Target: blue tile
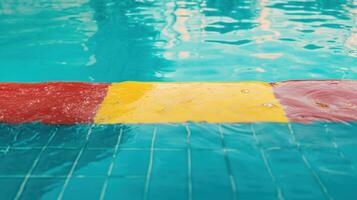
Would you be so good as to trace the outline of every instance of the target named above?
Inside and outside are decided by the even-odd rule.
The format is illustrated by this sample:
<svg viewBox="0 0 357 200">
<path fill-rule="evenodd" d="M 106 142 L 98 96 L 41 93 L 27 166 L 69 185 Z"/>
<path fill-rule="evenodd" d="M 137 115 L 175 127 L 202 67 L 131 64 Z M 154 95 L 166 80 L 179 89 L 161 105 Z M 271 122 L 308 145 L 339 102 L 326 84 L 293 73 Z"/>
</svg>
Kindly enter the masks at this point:
<svg viewBox="0 0 357 200">
<path fill-rule="evenodd" d="M 309 147 L 314 146 L 312 147 L 323 146 L 328 147 L 332 146 L 331 142 L 331 138 L 326 133 L 326 129 L 323 123 L 303 124 L 293 123 L 292 125 L 294 136 L 295 134 L 296 140 L 296 141 L 300 143 L 301 145 L 305 147 Z"/>
<path fill-rule="evenodd" d="M 0 178 L 0 195 L 2 200 L 13 200 L 15 197 L 23 180 L 23 178 Z"/>
<path fill-rule="evenodd" d="M 75 148 L 81 148 L 84 144 L 86 142 L 86 138 L 88 134 L 90 127 L 89 125 L 65 125 L 61 126 L 58 126 L 58 129 L 56 134 L 52 141 L 49 145 L 51 147 L 56 147 Z"/>
<path fill-rule="evenodd" d="M 215 173 L 217 174 L 205 174 L 207 175 L 201 174 L 197 175 L 193 174 L 192 185 L 193 188 L 192 193 L 192 199 L 198 200 L 217 199 L 233 199 L 233 192 L 231 186 L 229 177 L 226 175 L 219 174 Z"/>
<path fill-rule="evenodd" d="M 351 150 L 345 149 L 346 143 L 342 143 L 342 138 L 353 132 L 346 130 L 351 130 L 350 127 L 339 126 L 340 128 L 336 127 L 336 125 L 323 123 L 316 123 L 309 125 L 295 125 L 296 135 L 303 145 L 301 148 L 307 160 L 316 174 L 321 179 L 322 183 L 327 190 L 329 195 L 336 199 L 349 199 L 356 196 L 351 185 L 357 182 L 357 172 L 353 162 L 350 158 L 348 154 L 343 155 Z M 341 131 L 341 135 L 337 134 Z M 339 140 L 335 140 L 335 138 L 339 138 Z M 341 142 L 341 146 L 337 145 Z M 325 131 L 327 127 L 328 131 Z M 351 141 L 351 138 L 347 139 Z"/>
<path fill-rule="evenodd" d="M 16 135 L 16 141 L 12 142 L 12 146 L 17 147 L 42 147 L 47 143 L 50 138 L 50 137 L 56 130 L 56 126 L 45 125 L 40 123 L 30 123 L 28 124 L 17 124 L 17 125 L 13 127 L 12 131 L 17 134 Z"/>
<path fill-rule="evenodd" d="M 254 123 L 250 125 L 254 128 L 257 139 L 262 148 L 266 149 L 271 148 L 291 148 L 295 146 L 292 141 L 287 124 L 281 123 Z"/>
<path fill-rule="evenodd" d="M 162 176 L 152 176 L 151 181 L 150 179 L 149 198 L 147 199 L 156 200 L 167 200 L 165 199 L 174 200 L 183 200 L 187 199 L 188 195 L 188 180 L 187 175 L 184 175 L 172 173 L 173 174 Z"/>
<path fill-rule="evenodd" d="M 120 151 L 119 151 L 114 162 L 114 167 L 112 173 L 113 175 L 132 176 L 146 176 L 147 171 L 149 162 L 150 155 L 150 151 L 148 150 L 122 150 Z"/>
<path fill-rule="evenodd" d="M 109 166 L 112 161 L 113 150 L 85 150 L 79 160 L 74 173 L 75 175 L 94 176 L 106 176 L 108 171 Z"/>
<path fill-rule="evenodd" d="M 21 199 L 25 200 L 40 199 L 56 199 L 58 196 L 61 190 L 64 183 L 65 179 L 61 178 L 30 178 L 27 183 L 21 196 Z"/>
<path fill-rule="evenodd" d="M 267 152 L 267 156 L 269 160 L 272 171 L 275 176 L 280 187 L 282 188 L 285 199 L 324 199 L 324 195 L 317 181 L 313 175 L 313 173 L 304 162 L 301 153 L 296 149 L 277 149 Z"/>
<path fill-rule="evenodd" d="M 329 171 L 329 170 L 337 172 L 339 171 L 345 173 L 355 173 L 356 171 L 349 161 L 350 160 L 347 160 L 338 153 L 335 148 L 331 147 L 330 148 L 326 147 L 318 147 L 314 148 L 304 148 L 303 151 L 309 162 L 311 162 L 312 167 L 315 167 L 323 171 L 325 170 Z"/>
<path fill-rule="evenodd" d="M 0 175 L 26 175 L 30 169 L 34 162 L 40 151 L 41 150 L 17 150 L 11 149 L 5 154 L 0 154 L 0 164 L 1 162 L 0 169 Z"/>
<path fill-rule="evenodd" d="M 301 154 L 298 149 L 294 148 L 292 149 L 273 149 L 265 152 L 267 159 L 268 159 L 273 172 L 277 177 L 281 176 L 283 176 L 281 177 L 293 175 L 291 176 L 297 175 L 302 176 L 311 175 L 311 173 L 305 164 Z"/>
<path fill-rule="evenodd" d="M 110 178 L 108 182 L 108 186 L 107 191 L 105 197 L 105 199 L 114 199 L 133 200 L 142 200 L 143 198 L 143 194 L 145 182 L 145 178 Z"/>
<path fill-rule="evenodd" d="M 320 173 L 321 179 L 325 185 L 327 189 L 329 194 L 332 198 L 332 199 L 351 200 L 357 199 L 357 194 L 356 190 L 357 186 L 357 175 L 355 174 L 346 174 L 348 173 L 343 174 L 336 172 L 330 171 L 332 172 L 324 172 L 324 174 Z"/>
<path fill-rule="evenodd" d="M 96 125 L 92 127 L 92 132 L 89 140 L 87 146 L 89 148 L 114 148 L 117 143 L 120 132 L 121 126 L 119 125 Z"/>
<path fill-rule="evenodd" d="M 191 154 L 192 164 L 192 172 L 193 176 L 202 176 L 212 174 L 226 176 L 224 175 L 228 175 L 227 169 L 224 157 L 223 151 L 207 150 L 192 150 Z"/>
<path fill-rule="evenodd" d="M 229 151 L 228 154 L 229 159 L 233 176 L 234 176 L 238 191 L 238 195 L 240 199 L 277 199 L 277 193 L 276 186 L 269 174 L 259 151 L 255 149 L 243 149 L 236 151 Z"/>
<path fill-rule="evenodd" d="M 187 134 L 186 127 L 182 124 L 161 124 L 157 126 L 157 130 L 155 147 L 158 148 L 186 148 L 187 146 Z"/>
<path fill-rule="evenodd" d="M 125 125 L 123 131 L 123 133 L 120 146 L 122 147 L 131 148 L 145 148 L 149 149 L 151 146 L 154 128 L 155 125 L 146 124 L 144 125 L 132 124 L 134 125 Z"/>
<path fill-rule="evenodd" d="M 63 200 L 82 199 L 91 200 L 91 199 L 95 200 L 99 199 L 103 186 L 105 178 L 72 178 L 69 183 L 68 186 L 65 191 L 63 196 Z"/>
<path fill-rule="evenodd" d="M 191 134 L 190 138 L 190 142 L 191 148 L 195 148 L 216 149 L 220 149 L 222 146 L 221 137 L 218 131 L 219 129 L 217 128 L 219 128 L 217 124 L 199 123 L 191 123 L 189 124 L 188 124 Z"/>
<path fill-rule="evenodd" d="M 347 159 L 351 161 L 354 166 L 357 166 L 357 123 L 351 123 L 347 124 L 339 123 L 330 123 L 327 125 L 328 133 L 326 134 L 330 134 L 337 147 L 346 158 Z"/>
<path fill-rule="evenodd" d="M 16 133 L 12 132 L 12 126 L 14 125 L 4 124 L 0 124 L 0 147 L 6 147 L 10 145 L 14 140 Z"/>
<path fill-rule="evenodd" d="M 227 124 L 222 126 L 224 137 L 224 141 L 226 148 L 243 149 L 249 149 L 256 148 L 256 141 L 251 130 L 250 124 Z"/>
<path fill-rule="evenodd" d="M 75 150 L 53 149 L 48 149 L 46 150 L 45 150 L 33 172 L 33 174 L 38 175 L 60 175 L 64 176 L 67 175 L 73 164 L 79 152 L 79 150 Z"/>
<path fill-rule="evenodd" d="M 187 150 L 181 150 L 177 151 L 154 151 L 154 157 L 153 162 L 152 175 L 153 177 L 178 175 L 183 176 L 184 176 L 188 174 L 187 154 Z"/>
</svg>

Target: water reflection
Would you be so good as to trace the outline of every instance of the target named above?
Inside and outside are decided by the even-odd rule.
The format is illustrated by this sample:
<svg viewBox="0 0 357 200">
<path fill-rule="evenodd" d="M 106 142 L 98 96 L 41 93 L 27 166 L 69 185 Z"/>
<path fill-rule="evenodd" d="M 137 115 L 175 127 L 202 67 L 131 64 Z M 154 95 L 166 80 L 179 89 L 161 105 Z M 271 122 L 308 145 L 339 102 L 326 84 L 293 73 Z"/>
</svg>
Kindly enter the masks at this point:
<svg viewBox="0 0 357 200">
<path fill-rule="evenodd" d="M 228 32 L 242 30 L 247 29 L 251 29 L 257 26 L 257 24 L 254 20 L 257 16 L 257 3 L 255 0 L 251 1 L 237 0 L 207 0 L 205 5 L 207 5 L 203 9 L 206 16 L 211 19 L 216 18 L 217 22 L 212 23 L 204 28 L 208 31 L 215 31 L 223 34 Z"/>
<path fill-rule="evenodd" d="M 54 0 L 50 1 L 0 1 L 0 24 L 2 35 L 0 39 L 1 48 L 0 53 L 1 64 L 0 73 L 8 76 L 0 76 L 0 81 L 19 81 L 23 82 L 30 81 L 60 80 L 110 82 L 126 80 L 159 80 L 157 73 L 161 71 L 170 71 L 168 62 L 158 56 L 160 50 L 153 45 L 159 32 L 153 25 L 159 23 L 153 15 L 159 11 L 154 2 L 145 3 L 132 0 L 120 2 L 112 0 L 99 0 L 63 1 Z"/>
<path fill-rule="evenodd" d="M 127 80 L 148 81 L 237 81 L 244 80 L 277 81 L 292 79 L 356 79 L 354 61 L 356 56 L 355 9 L 353 0 L 332 1 L 326 0 L 291 0 L 287 1 L 269 0 L 256 1 L 232 0 L 165 0 L 140 1 L 136 0 L 118 1 L 114 0 L 48 1 L 0 1 L 0 28 L 3 33 L 0 37 L 0 66 L 0 73 L 8 76 L 0 76 L 0 81 L 30 81 L 63 80 L 110 82 Z"/>
<path fill-rule="evenodd" d="M 153 45 L 159 33 L 152 24 L 157 24 L 159 19 L 154 18 L 154 14 L 158 9 L 154 2 L 128 1 L 100 0 L 91 0 L 90 3 L 94 11 L 94 18 L 98 26 L 98 30 L 94 36 L 89 40 L 88 45 L 91 50 L 96 57 L 96 62 L 92 67 L 96 70 L 92 70 L 91 74 L 95 81 L 107 81 L 111 82 L 129 80 L 139 80 L 143 81 L 160 79 L 156 74 L 162 71 L 168 71 L 169 62 L 166 61 L 158 56 L 161 50 Z"/>
</svg>

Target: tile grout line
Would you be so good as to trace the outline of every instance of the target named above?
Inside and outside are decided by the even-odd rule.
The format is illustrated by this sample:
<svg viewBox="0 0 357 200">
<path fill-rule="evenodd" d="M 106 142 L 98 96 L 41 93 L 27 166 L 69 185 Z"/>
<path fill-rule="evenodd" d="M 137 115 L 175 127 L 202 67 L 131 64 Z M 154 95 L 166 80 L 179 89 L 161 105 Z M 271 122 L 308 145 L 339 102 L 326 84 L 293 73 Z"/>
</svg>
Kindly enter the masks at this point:
<svg viewBox="0 0 357 200">
<path fill-rule="evenodd" d="M 283 200 L 285 199 L 283 194 L 282 190 L 277 181 L 277 179 L 272 170 L 268 160 L 266 156 L 265 151 L 260 147 L 261 145 L 259 140 L 256 134 L 255 128 L 254 127 L 252 123 L 251 125 L 250 125 L 253 136 L 256 142 L 259 147 L 258 147 L 262 158 L 266 169 L 267 169 L 268 173 L 272 180 L 275 184 L 277 192 L 278 198 L 279 200 Z"/>
<path fill-rule="evenodd" d="M 14 141 L 11 141 L 9 145 L 6 146 L 4 153 L 5 155 L 10 151 L 8 150 L 13 149 L 13 146 L 17 139 L 20 133 L 20 131 L 17 131 L 13 140 Z M 15 130 L 12 128 L 10 128 L 10 132 L 12 132 Z"/>
<path fill-rule="evenodd" d="M 120 145 L 123 132 L 123 127 L 121 127 L 120 130 L 114 150 L 111 163 L 108 170 L 106 179 L 105 180 L 99 199 L 102 200 L 106 197 L 105 196 L 107 190 L 109 178 L 111 176 L 114 165 L 115 160 L 117 156 L 118 150 L 119 152 L 119 147 Z"/>
<path fill-rule="evenodd" d="M 68 177 L 65 175 L 32 175 L 28 177 L 31 178 L 55 178 L 64 179 Z M 108 177 L 105 175 L 96 175 L 92 176 L 86 175 L 88 176 L 82 175 L 74 175 L 71 177 L 80 178 L 97 178 L 104 179 Z M 129 176 L 123 175 L 116 175 L 110 177 L 117 178 L 143 178 L 146 176 L 138 175 L 127 175 Z M 8 176 L 0 175 L 0 178 L 25 178 L 25 175 L 10 175 Z"/>
<path fill-rule="evenodd" d="M 329 138 L 332 145 L 335 149 L 341 159 L 348 163 L 349 163 L 350 167 L 354 170 L 356 169 L 353 162 L 345 156 L 345 155 L 341 150 L 339 146 L 336 142 L 336 141 L 335 137 L 331 134 L 329 128 L 327 124 L 324 125 L 325 129 L 325 133 Z"/>
<path fill-rule="evenodd" d="M 296 139 L 296 137 L 291 125 L 290 121 L 288 124 L 288 126 L 289 132 L 292 137 L 293 141 L 297 148 L 305 165 L 309 170 L 310 172 L 317 182 L 324 195 L 326 199 L 332 200 L 333 199 L 330 195 L 326 187 L 323 183 L 320 177 L 319 176 L 312 167 L 310 163 L 302 151 L 301 145 L 300 144 Z"/>
<path fill-rule="evenodd" d="M 66 190 L 70 180 L 72 177 L 75 169 L 78 163 L 78 162 L 82 155 L 87 145 L 92 132 L 92 129 L 94 125 L 91 125 L 88 131 L 85 142 L 79 152 L 67 176 L 66 177 L 65 183 L 64 183 L 62 188 L 60 192 L 58 198 L 57 196 L 57 200 L 62 200 L 65 190 Z"/>
<path fill-rule="evenodd" d="M 192 189 L 193 191 L 192 182 L 192 166 L 191 149 L 191 142 L 190 140 L 191 136 L 191 132 L 187 123 L 185 126 L 186 127 L 187 137 L 186 143 L 187 145 L 187 159 L 188 177 L 188 200 L 192 200 Z"/>
<path fill-rule="evenodd" d="M 24 178 L 24 179 L 21 184 L 19 189 L 14 199 L 16 200 L 20 199 L 21 195 L 22 195 L 26 185 L 27 185 L 29 179 L 34 170 L 38 164 L 39 161 L 43 153 L 47 148 L 50 143 L 51 143 L 57 132 L 57 127 L 54 132 L 51 135 L 48 141 L 46 142 L 45 146 L 42 147 L 39 153 L 33 163 L 30 169 Z"/>
<path fill-rule="evenodd" d="M 148 167 L 148 169 L 146 175 L 144 190 L 143 199 L 146 200 L 148 199 L 149 188 L 150 186 L 150 182 L 152 170 L 154 155 L 154 148 L 156 137 L 157 127 L 155 126 L 153 131 L 152 142 L 151 140 L 150 157 Z"/>
<path fill-rule="evenodd" d="M 233 193 L 233 200 L 234 200 L 238 199 L 237 194 L 237 185 L 233 174 L 232 171 L 231 163 L 229 158 L 227 154 L 226 143 L 225 145 L 224 137 L 224 133 L 222 128 L 222 124 L 218 124 L 218 127 L 221 140 L 221 143 L 223 150 L 224 157 L 225 163 L 230 180 L 231 189 Z"/>
<path fill-rule="evenodd" d="M 119 150 L 124 151 L 143 151 L 152 150 L 149 148 L 129 147 L 119 147 L 118 151 Z M 181 148 L 177 147 L 175 148 L 153 148 L 154 151 L 179 151 L 186 150 L 186 148 Z M 79 150 L 82 148 L 72 147 L 54 147 L 48 146 L 47 149 L 64 150 Z M 41 147 L 11 147 L 12 150 L 40 150 L 43 148 Z M 101 147 L 87 147 L 86 150 L 113 150 L 113 148 Z M 195 150 L 200 151 L 200 150 L 205 151 L 216 151 L 222 149 L 220 148 L 205 148 L 199 147 L 201 148 L 194 148 Z M 229 151 L 239 151 L 239 149 L 237 148 L 225 148 Z M 0 147 L 1 149 L 1 145 Z"/>
</svg>

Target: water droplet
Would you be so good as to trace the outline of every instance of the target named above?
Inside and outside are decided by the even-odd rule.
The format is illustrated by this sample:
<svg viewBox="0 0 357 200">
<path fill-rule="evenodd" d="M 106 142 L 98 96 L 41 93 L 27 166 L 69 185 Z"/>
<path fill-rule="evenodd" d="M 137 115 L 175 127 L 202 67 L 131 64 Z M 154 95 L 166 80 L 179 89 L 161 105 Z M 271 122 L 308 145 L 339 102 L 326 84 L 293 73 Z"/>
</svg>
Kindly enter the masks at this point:
<svg viewBox="0 0 357 200">
<path fill-rule="evenodd" d="M 250 92 L 248 89 L 243 89 L 242 88 L 241 93 L 245 93 L 246 94 Z"/>
<path fill-rule="evenodd" d="M 274 107 L 274 104 L 270 103 L 264 103 L 263 106 L 271 108 Z"/>
</svg>

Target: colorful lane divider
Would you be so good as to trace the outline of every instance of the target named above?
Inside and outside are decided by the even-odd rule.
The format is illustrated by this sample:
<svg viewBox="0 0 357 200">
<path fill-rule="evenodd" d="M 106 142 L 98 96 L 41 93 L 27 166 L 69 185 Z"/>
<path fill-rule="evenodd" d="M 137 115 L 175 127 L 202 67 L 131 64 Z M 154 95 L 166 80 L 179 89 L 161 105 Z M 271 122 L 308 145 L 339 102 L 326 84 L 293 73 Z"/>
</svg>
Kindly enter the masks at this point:
<svg viewBox="0 0 357 200">
<path fill-rule="evenodd" d="M 191 121 L 198 122 L 224 123 L 243 122 L 298 122 L 307 123 L 315 121 L 327 121 L 342 122 L 357 121 L 357 81 L 342 80 L 326 80 L 322 81 L 289 81 L 273 83 L 259 82 L 189 82 L 185 83 L 145 82 L 97 83 L 63 82 L 31 83 L 0 83 L 0 123 L 22 123 L 39 121 L 43 123 L 55 124 L 95 123 L 100 124 L 129 123 L 175 123 Z"/>
</svg>

